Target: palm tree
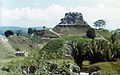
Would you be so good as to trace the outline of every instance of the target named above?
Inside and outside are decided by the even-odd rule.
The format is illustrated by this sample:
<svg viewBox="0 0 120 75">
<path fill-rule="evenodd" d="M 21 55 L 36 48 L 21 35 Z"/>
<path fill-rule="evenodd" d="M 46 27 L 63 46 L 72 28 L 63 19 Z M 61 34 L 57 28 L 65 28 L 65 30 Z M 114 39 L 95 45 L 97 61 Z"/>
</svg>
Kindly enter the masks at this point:
<svg viewBox="0 0 120 75">
<path fill-rule="evenodd" d="M 112 51 L 113 55 L 113 59 L 114 58 L 113 61 L 116 61 L 114 59 L 119 59 L 120 57 L 120 34 L 119 33 L 115 33 L 111 36 L 110 40 L 111 44 L 111 47 L 110 47 Z"/>
<path fill-rule="evenodd" d="M 111 60 L 111 56 L 112 56 L 110 48 L 109 50 L 110 45 L 109 42 L 105 40 L 94 40 L 94 38 L 89 46 L 89 50 L 88 59 L 89 59 L 91 64 L 93 64 L 99 62 L 106 61 L 107 60 Z"/>
<path fill-rule="evenodd" d="M 68 45 L 68 46 L 71 51 L 71 55 L 74 59 L 75 63 L 81 68 L 82 68 L 82 64 L 85 59 L 87 58 L 87 52 L 88 54 L 87 49 L 88 51 L 87 47 L 88 49 L 88 44 L 87 43 L 79 42 L 70 42 Z"/>
</svg>

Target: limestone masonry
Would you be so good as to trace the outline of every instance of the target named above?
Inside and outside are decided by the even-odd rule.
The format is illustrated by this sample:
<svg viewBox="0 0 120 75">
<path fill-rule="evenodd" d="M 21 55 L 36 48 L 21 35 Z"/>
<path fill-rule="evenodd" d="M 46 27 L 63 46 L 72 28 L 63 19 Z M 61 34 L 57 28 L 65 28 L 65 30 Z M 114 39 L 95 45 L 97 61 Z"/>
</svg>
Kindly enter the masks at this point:
<svg viewBox="0 0 120 75">
<path fill-rule="evenodd" d="M 74 12 L 68 12 L 70 13 L 65 13 L 64 19 L 63 17 L 58 25 L 77 25 L 75 24 L 80 25 L 84 25 L 88 24 L 84 21 L 82 13 Z"/>
</svg>

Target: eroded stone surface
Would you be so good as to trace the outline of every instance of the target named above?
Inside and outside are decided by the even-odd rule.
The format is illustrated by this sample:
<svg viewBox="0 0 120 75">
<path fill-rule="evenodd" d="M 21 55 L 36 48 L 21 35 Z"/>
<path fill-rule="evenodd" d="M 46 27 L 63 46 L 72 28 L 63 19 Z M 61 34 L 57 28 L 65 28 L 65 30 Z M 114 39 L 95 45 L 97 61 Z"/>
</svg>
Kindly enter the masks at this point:
<svg viewBox="0 0 120 75">
<path fill-rule="evenodd" d="M 88 24 L 84 21 L 82 13 L 74 12 L 68 12 L 70 13 L 65 13 L 65 14 L 64 18 L 61 19 L 59 24 L 57 25 L 72 25 L 76 24 L 83 25 Z"/>
</svg>

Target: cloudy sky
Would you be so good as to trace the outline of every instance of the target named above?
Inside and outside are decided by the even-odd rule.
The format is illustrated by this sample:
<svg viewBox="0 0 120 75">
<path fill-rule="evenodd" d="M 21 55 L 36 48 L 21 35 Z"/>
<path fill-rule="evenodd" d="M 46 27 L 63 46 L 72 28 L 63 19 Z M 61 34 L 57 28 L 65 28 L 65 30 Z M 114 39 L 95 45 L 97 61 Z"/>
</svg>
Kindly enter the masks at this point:
<svg viewBox="0 0 120 75">
<path fill-rule="evenodd" d="M 58 24 L 61 18 L 63 18 L 65 13 L 68 12 L 78 12 L 82 13 L 85 20 L 88 24 L 92 26 L 94 21 L 98 20 L 99 19 L 104 19 L 106 22 L 106 28 L 109 29 L 115 29 L 120 28 L 120 0 L 0 0 L 0 25 L 3 26 L 20 26 L 24 27 L 33 26 L 42 26 L 53 27 Z"/>
</svg>

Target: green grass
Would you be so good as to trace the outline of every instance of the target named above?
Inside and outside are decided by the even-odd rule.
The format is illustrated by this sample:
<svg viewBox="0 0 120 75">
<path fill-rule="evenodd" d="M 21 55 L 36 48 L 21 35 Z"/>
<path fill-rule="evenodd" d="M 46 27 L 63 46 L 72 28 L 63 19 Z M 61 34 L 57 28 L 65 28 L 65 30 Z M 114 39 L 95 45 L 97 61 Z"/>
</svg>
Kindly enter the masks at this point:
<svg viewBox="0 0 120 75">
<path fill-rule="evenodd" d="M 85 35 L 88 28 L 90 27 L 85 25 L 85 26 L 82 26 L 82 25 L 75 25 L 75 27 L 73 27 L 73 25 L 67 27 L 58 27 L 57 25 L 55 28 L 52 29 L 58 33 L 63 34 L 63 36 L 73 36 L 73 35 L 79 35 L 79 36 L 82 36 Z M 72 27 L 71 27 L 72 26 Z"/>
<path fill-rule="evenodd" d="M 91 65 L 92 66 L 98 66 L 101 70 L 101 75 L 120 75 L 120 61 L 118 62 L 102 62 Z"/>
<path fill-rule="evenodd" d="M 9 73 L 4 71 L 0 71 L 0 75 L 9 75 Z"/>
<path fill-rule="evenodd" d="M 24 60 L 25 57 L 15 57 L 13 58 L 5 58 L 0 60 L 0 67 L 5 66 L 10 62 L 13 61 L 21 60 L 19 61 Z"/>
<path fill-rule="evenodd" d="M 83 69 L 82 67 L 81 71 L 86 72 L 88 72 L 89 67 L 92 66 L 97 66 L 101 69 L 100 72 L 101 70 L 101 75 L 120 75 L 120 61 L 116 62 L 101 62 L 91 65 L 90 66 L 89 61 L 84 61 L 83 64 Z M 55 63 L 59 65 L 60 66 L 65 62 L 69 62 L 69 63 L 77 65 L 75 64 L 73 59 L 59 59 L 57 60 L 50 60 L 50 61 Z"/>
<path fill-rule="evenodd" d="M 55 39 L 50 40 L 42 49 L 40 52 L 44 51 L 45 55 L 46 58 L 51 59 L 59 59 L 64 58 L 64 54 L 67 49 L 66 48 L 67 45 L 66 44 L 67 42 L 72 41 L 77 41 L 75 42 L 79 41 L 83 42 L 87 42 L 91 41 L 91 39 L 85 38 L 83 38 L 79 36 L 65 36 L 67 37 L 63 37 Z"/>
<path fill-rule="evenodd" d="M 15 58 L 11 58 L 1 59 L 0 62 L 0 67 L 4 67 L 2 66 L 7 67 L 12 63 L 10 62 L 14 62 L 16 61 L 20 62 L 25 59 L 23 58 L 25 57 L 13 57 Z M 0 69 L 0 75 L 22 75 L 20 74 L 15 71 L 8 72 L 4 71 L 1 71 Z M 18 66 L 18 64 L 16 63 L 14 63 L 12 67 L 16 65 Z M 20 64 L 19 63 L 19 65 L 20 65 Z M 16 68 L 16 70 L 17 70 L 17 69 Z"/>
<path fill-rule="evenodd" d="M 64 44 L 64 40 L 60 39 L 56 39 L 49 41 L 43 48 L 40 52 L 43 51 L 45 52 L 45 58 L 50 59 L 62 58 L 64 50 L 63 49 Z"/>
<path fill-rule="evenodd" d="M 0 75 L 21 75 L 21 74 L 14 72 L 12 72 L 0 71 Z"/>
<path fill-rule="evenodd" d="M 50 60 L 50 62 L 56 63 L 60 68 L 64 62 L 66 62 L 72 64 L 77 65 L 74 61 L 73 59 L 59 59 L 55 60 Z M 90 66 L 89 61 L 84 61 L 83 64 L 83 69 L 82 67 L 81 71 L 86 72 L 88 72 L 88 70 Z"/>
<path fill-rule="evenodd" d="M 1 62 L 9 62 L 13 60 L 23 60 L 25 57 L 20 56 L 22 57 L 18 56 L 20 57 L 9 58 L 1 59 L 0 63 Z"/>
<path fill-rule="evenodd" d="M 100 30 L 96 30 L 96 34 L 104 37 L 109 37 L 113 34 L 110 32 L 106 29 L 98 29 Z"/>
<path fill-rule="evenodd" d="M 15 52 L 14 48 L 7 42 L 9 41 L 4 41 L 7 39 L 2 40 L 2 38 L 0 38 L 0 60 L 6 58 L 11 58 L 15 56 L 14 54 Z"/>
<path fill-rule="evenodd" d="M 29 38 L 22 36 L 12 36 L 7 39 L 10 41 L 8 41 L 12 46 L 15 50 L 18 49 L 26 51 L 30 51 L 31 49 L 29 45 L 33 45 L 33 43 Z"/>
<path fill-rule="evenodd" d="M 70 59 L 58 59 L 56 60 L 49 60 L 52 62 L 58 64 L 56 65 L 61 65 L 65 62 L 68 62 L 72 64 L 76 64 L 74 62 L 74 60 Z"/>
</svg>

